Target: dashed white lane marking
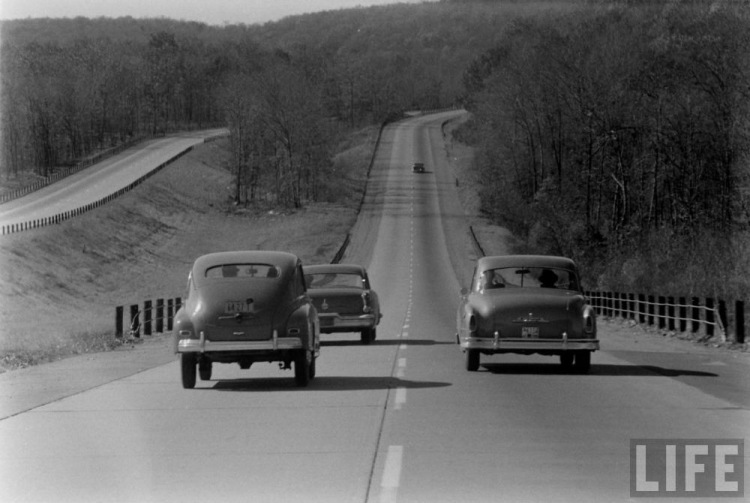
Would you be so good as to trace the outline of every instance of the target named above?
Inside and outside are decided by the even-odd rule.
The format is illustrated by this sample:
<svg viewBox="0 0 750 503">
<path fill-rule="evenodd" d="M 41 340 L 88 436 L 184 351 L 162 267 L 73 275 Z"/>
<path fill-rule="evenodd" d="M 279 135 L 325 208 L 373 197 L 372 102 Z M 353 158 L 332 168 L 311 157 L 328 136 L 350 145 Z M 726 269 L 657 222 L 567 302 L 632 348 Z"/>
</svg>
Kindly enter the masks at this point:
<svg viewBox="0 0 750 503">
<path fill-rule="evenodd" d="M 408 338 L 408 331 L 404 331 L 403 333 L 402 331 L 402 337 L 406 338 L 407 336 Z"/>
<path fill-rule="evenodd" d="M 401 344 L 399 347 L 399 351 L 404 351 L 406 350 L 408 346 L 405 344 Z"/>
<path fill-rule="evenodd" d="M 405 404 L 406 400 L 406 388 L 398 387 L 396 390 L 394 410 L 400 410 L 403 405 Z"/>
<path fill-rule="evenodd" d="M 404 357 L 402 357 L 398 359 L 398 363 L 397 364 L 399 368 L 404 368 L 406 365 L 406 358 Z"/>
<path fill-rule="evenodd" d="M 400 484 L 400 478 L 402 466 L 403 450 L 403 446 L 397 445 L 392 445 L 388 447 L 381 484 L 380 503 L 395 503 L 398 489 Z"/>
</svg>

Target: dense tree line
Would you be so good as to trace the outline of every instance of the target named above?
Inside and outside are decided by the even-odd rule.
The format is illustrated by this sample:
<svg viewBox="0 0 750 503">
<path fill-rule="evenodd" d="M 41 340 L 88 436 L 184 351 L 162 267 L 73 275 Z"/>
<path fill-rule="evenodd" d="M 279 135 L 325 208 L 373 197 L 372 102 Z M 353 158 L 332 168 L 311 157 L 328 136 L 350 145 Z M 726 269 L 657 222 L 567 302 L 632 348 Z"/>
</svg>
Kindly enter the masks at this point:
<svg viewBox="0 0 750 503">
<path fill-rule="evenodd" d="M 553 16 L 539 16 L 515 21 L 500 43 L 473 61 L 465 74 L 467 105 L 474 115 L 471 135 L 483 152 L 477 164 L 484 184 L 483 208 L 526 240 L 530 250 L 574 256 L 591 270 L 590 285 L 611 288 L 661 288 L 686 293 L 696 287 L 724 293 L 746 294 L 748 273 L 748 148 L 750 135 L 750 16 L 746 5 L 733 4 L 632 2 Z"/>
<path fill-rule="evenodd" d="M 188 128 L 230 126 L 237 181 L 233 197 L 241 203 L 261 196 L 294 206 L 316 196 L 339 132 L 384 120 L 407 108 L 436 108 L 454 104 L 463 92 L 461 77 L 467 61 L 499 40 L 501 29 L 511 18 L 536 12 L 538 5 L 478 3 L 470 5 L 443 2 L 418 5 L 398 5 L 342 10 L 287 18 L 274 24 L 213 26 L 165 19 L 102 18 L 32 19 L 1 22 L 0 62 L 2 66 L 0 179 L 8 180 L 30 171 L 42 176 L 93 153 L 128 140 Z"/>
</svg>

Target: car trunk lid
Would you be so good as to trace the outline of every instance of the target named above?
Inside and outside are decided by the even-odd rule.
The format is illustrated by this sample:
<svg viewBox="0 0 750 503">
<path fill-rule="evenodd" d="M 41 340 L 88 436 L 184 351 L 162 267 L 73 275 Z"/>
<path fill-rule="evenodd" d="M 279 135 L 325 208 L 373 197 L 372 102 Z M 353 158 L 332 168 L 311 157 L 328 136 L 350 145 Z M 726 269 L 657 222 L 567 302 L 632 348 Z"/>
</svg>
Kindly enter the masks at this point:
<svg viewBox="0 0 750 503">
<path fill-rule="evenodd" d="M 206 340 L 213 341 L 243 341 L 268 340 L 272 338 L 274 323 L 274 315 L 275 309 L 280 303 L 282 292 L 278 292 L 278 285 L 267 285 L 257 284 L 253 281 L 241 280 L 232 280 L 203 285 L 204 323 Z M 266 280 L 257 280 L 260 284 Z"/>
</svg>

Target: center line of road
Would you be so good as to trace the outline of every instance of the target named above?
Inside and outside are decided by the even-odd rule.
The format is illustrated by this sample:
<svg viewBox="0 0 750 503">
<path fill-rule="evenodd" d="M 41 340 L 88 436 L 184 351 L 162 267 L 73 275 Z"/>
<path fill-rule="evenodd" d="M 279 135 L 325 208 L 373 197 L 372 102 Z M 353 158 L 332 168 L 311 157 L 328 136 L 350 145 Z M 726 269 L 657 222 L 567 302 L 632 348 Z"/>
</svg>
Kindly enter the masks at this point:
<svg viewBox="0 0 750 503">
<path fill-rule="evenodd" d="M 380 495 L 380 503 L 390 503 L 396 501 L 396 493 L 400 483 L 400 477 L 402 466 L 403 446 L 397 445 L 390 445 L 386 457 L 384 469 L 381 484 L 382 491 Z"/>
<path fill-rule="evenodd" d="M 394 410 L 400 410 L 402 406 L 406 400 L 406 388 L 402 387 L 398 387 L 396 390 Z"/>
</svg>

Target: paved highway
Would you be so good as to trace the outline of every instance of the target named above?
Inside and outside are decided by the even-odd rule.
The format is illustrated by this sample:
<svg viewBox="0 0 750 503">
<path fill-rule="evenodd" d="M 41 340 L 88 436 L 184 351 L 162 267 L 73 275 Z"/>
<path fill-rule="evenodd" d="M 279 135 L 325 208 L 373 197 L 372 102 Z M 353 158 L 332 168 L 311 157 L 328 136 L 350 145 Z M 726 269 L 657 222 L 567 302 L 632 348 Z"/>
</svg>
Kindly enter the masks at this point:
<svg viewBox="0 0 750 503">
<path fill-rule="evenodd" d="M 31 222 L 63 214 L 96 202 L 127 186 L 153 171 L 156 167 L 168 162 L 197 144 L 204 142 L 205 138 L 225 134 L 225 130 L 217 129 L 184 133 L 147 141 L 130 148 L 115 156 L 25 196 L 0 205 L 0 227 Z"/>
<path fill-rule="evenodd" d="M 358 334 L 325 335 L 317 376 L 308 388 L 295 388 L 292 374 L 262 363 L 245 372 L 235 366 L 215 365 L 213 379 L 188 390 L 181 389 L 178 362 L 169 356 L 138 369 L 118 371 L 115 362 L 107 365 L 108 376 L 97 383 L 86 381 L 86 361 L 58 364 L 57 376 L 77 376 L 83 381 L 78 389 L 46 395 L 37 406 L 23 401 L 21 378 L 0 375 L 0 397 L 8 402 L 0 421 L 0 501 L 141 502 L 201 501 L 242 502 L 575 502 L 630 501 L 630 438 L 745 438 L 750 422 L 749 366 L 747 358 L 602 332 L 603 351 L 594 354 L 591 375 L 562 374 L 556 359 L 538 356 L 485 356 L 479 372 L 467 373 L 454 337 L 459 284 L 453 265 L 471 267 L 470 260 L 462 253 L 465 237 L 439 127 L 453 112 L 410 119 L 385 128 L 366 199 L 346 260 L 366 264 L 385 313 L 374 345 L 360 346 Z M 427 174 L 413 174 L 409 168 L 417 157 L 428 166 Z"/>
</svg>

